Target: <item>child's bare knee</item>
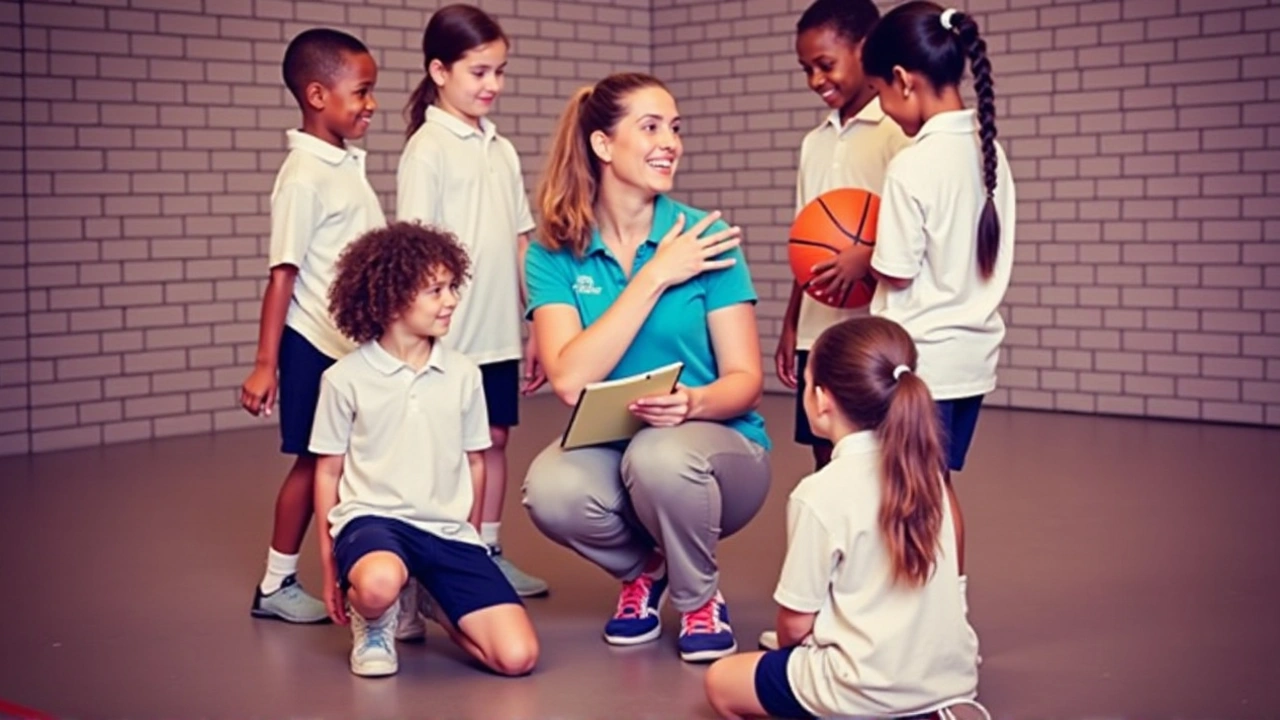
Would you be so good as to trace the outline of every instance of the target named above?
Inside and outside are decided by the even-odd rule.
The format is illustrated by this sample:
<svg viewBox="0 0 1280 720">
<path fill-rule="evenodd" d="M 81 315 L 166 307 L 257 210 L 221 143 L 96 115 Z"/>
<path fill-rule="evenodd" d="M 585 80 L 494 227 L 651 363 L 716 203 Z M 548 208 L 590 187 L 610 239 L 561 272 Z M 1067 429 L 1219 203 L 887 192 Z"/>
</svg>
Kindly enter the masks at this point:
<svg viewBox="0 0 1280 720">
<path fill-rule="evenodd" d="M 501 674 L 509 676 L 520 676 L 530 673 L 537 663 L 539 651 L 536 640 L 507 640 L 498 648 L 493 658 L 494 669 Z"/>
</svg>

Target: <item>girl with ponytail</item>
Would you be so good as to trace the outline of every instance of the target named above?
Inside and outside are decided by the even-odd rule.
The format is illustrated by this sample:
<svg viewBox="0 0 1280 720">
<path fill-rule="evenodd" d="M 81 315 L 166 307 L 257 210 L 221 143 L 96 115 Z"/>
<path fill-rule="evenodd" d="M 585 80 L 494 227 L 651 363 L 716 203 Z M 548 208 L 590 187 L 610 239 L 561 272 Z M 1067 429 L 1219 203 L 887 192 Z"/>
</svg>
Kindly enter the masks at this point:
<svg viewBox="0 0 1280 720">
<path fill-rule="evenodd" d="M 774 599 L 779 605 L 777 628 L 780 649 L 734 656 L 715 663 L 706 676 L 707 699 L 722 718 L 769 716 L 779 718 L 953 716 L 959 705 L 987 714 L 977 702 L 977 636 L 966 620 L 959 584 L 956 538 L 943 478 L 945 461 L 934 402 L 923 378 L 917 372 L 917 347 L 899 324 L 880 317 L 847 319 L 828 328 L 815 343 L 806 369 L 805 410 L 813 430 L 835 444 L 831 463 L 801 481 L 789 497 L 787 516 L 788 545 Z"/>
<path fill-rule="evenodd" d="M 443 228 L 456 236 L 467 252 L 472 268 L 472 278 L 454 313 L 447 343 L 481 366 L 492 447 L 484 452 L 485 477 L 480 534 L 491 556 L 521 598 L 547 594 L 547 583 L 521 570 L 502 554 L 500 540 L 501 515 L 507 484 L 506 444 L 510 429 L 519 423 L 519 398 L 543 382 L 533 345 L 521 339 L 521 308 L 524 298 L 521 265 L 534 224 L 526 195 L 520 160 L 512 143 L 499 134 L 488 116 L 504 87 L 509 41 L 498 22 L 476 6 L 452 3 L 433 12 L 422 35 L 423 75 L 406 108 L 409 135 L 397 168 L 397 219 Z M 411 585 L 401 600 L 397 637 L 402 640 L 422 638 L 425 628 L 417 614 L 416 586 Z"/>
<path fill-rule="evenodd" d="M 949 489 L 952 471 L 962 470 L 984 395 L 995 389 L 999 349 L 1006 328 L 998 310 L 1010 281 L 1014 253 L 1015 193 L 1007 159 L 997 140 L 992 67 L 974 17 L 919 0 L 896 7 L 881 19 L 862 46 L 863 70 L 886 112 L 915 140 L 888 165 L 871 268 L 880 281 L 869 311 L 902 324 L 920 350 L 919 374 L 938 403 Z M 953 489 L 949 495 L 957 524 L 962 589 L 965 585 L 963 520 Z M 967 60 L 977 97 L 977 110 L 965 108 L 960 88 Z"/>
</svg>

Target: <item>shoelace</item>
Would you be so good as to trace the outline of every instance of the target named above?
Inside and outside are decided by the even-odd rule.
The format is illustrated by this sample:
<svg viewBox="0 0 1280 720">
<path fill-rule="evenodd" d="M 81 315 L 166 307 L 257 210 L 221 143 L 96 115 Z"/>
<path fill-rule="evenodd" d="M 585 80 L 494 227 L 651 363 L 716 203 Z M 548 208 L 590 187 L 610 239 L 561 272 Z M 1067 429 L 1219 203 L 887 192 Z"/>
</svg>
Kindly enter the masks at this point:
<svg viewBox="0 0 1280 720">
<path fill-rule="evenodd" d="M 719 609 L 720 603 L 718 598 L 713 598 L 700 608 L 683 616 L 683 627 L 682 632 L 686 634 L 699 633 L 713 633 L 719 631 Z"/>
<path fill-rule="evenodd" d="M 644 574 L 635 580 L 624 583 L 615 615 L 616 618 L 640 618 L 645 610 L 652 585 L 652 580 Z"/>
<path fill-rule="evenodd" d="M 364 642 L 359 653 L 363 654 L 372 650 L 379 648 L 387 652 L 392 652 L 387 635 L 386 628 L 380 625 L 376 625 L 372 623 L 367 623 L 365 630 L 365 635 Z"/>
</svg>

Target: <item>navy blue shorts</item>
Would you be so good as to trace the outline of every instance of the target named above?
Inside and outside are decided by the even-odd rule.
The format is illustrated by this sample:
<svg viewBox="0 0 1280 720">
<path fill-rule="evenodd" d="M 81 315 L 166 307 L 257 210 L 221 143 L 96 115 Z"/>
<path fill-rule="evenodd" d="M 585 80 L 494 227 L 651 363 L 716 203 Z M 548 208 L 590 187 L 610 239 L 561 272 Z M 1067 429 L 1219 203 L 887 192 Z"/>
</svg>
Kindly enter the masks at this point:
<svg viewBox="0 0 1280 720">
<path fill-rule="evenodd" d="M 800 704 L 789 683 L 787 672 L 788 659 L 798 646 L 792 646 L 767 652 L 761 658 L 756 666 L 754 685 L 757 698 L 770 717 L 793 719 L 807 719 L 816 717 Z"/>
<path fill-rule="evenodd" d="M 348 574 L 360 558 L 374 551 L 389 551 L 400 557 L 412 577 L 416 578 L 434 598 L 436 603 L 456 627 L 460 619 L 473 612 L 502 604 L 524 605 L 484 547 L 471 543 L 445 539 L 414 527 L 401 521 L 383 517 L 363 516 L 352 520 L 343 527 L 334 543 L 334 554 L 343 590 L 349 589 Z"/>
<path fill-rule="evenodd" d="M 512 427 L 518 425 L 519 417 L 520 375 L 519 369 L 520 360 L 510 360 L 484 364 L 480 366 L 488 416 L 490 427 Z"/>
<path fill-rule="evenodd" d="M 312 456 L 308 448 L 318 401 L 322 374 L 337 361 L 320 351 L 298 332 L 287 326 L 283 330 L 279 350 L 278 411 L 282 453 L 306 457 Z"/>
<path fill-rule="evenodd" d="M 813 434 L 804 407 L 804 395 L 806 386 L 804 378 L 810 351 L 797 351 L 796 357 L 797 389 L 795 403 L 795 427 L 794 440 L 799 444 L 820 447 L 832 447 L 830 441 Z"/>
<path fill-rule="evenodd" d="M 965 461 L 976 427 L 983 396 L 979 395 L 970 397 L 937 402 L 944 451 L 947 455 L 949 470 L 958 472 L 963 469 Z"/>
</svg>

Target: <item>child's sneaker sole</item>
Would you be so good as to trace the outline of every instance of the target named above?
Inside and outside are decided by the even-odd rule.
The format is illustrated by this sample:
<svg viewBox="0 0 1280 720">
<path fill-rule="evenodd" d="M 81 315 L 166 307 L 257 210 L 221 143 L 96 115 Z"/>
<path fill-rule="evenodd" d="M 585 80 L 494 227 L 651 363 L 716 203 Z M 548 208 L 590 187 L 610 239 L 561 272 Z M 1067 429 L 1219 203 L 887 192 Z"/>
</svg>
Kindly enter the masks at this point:
<svg viewBox="0 0 1280 720">
<path fill-rule="evenodd" d="M 398 661 L 393 660 L 391 661 L 377 661 L 365 662 L 358 665 L 353 662 L 351 666 L 351 672 L 356 675 L 362 677 L 384 677 L 396 674 L 398 671 Z"/>
<path fill-rule="evenodd" d="M 690 652 L 681 652 L 679 657 L 686 662 L 695 663 L 701 663 L 710 662 L 737 653 L 737 647 L 736 642 L 728 648 Z"/>
</svg>

